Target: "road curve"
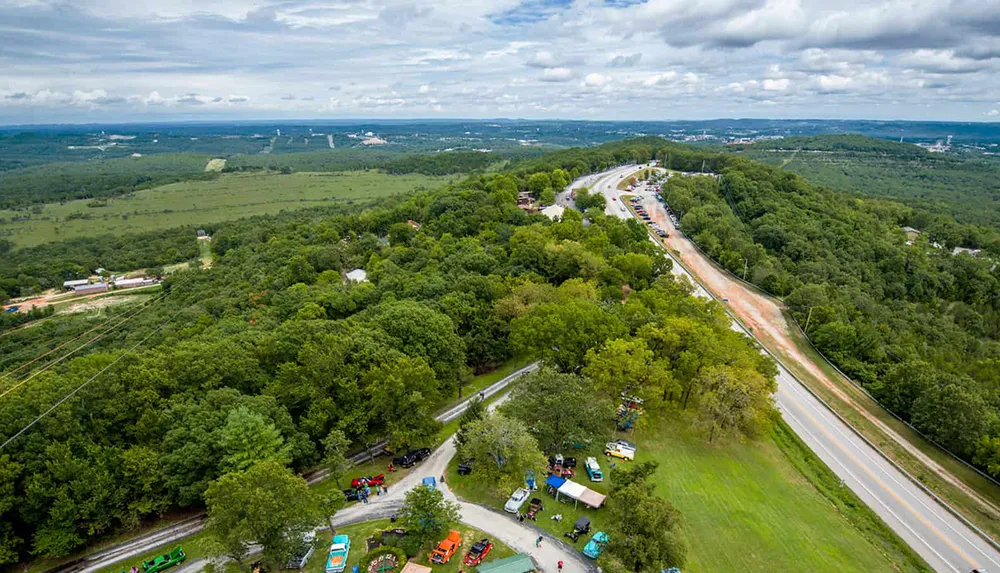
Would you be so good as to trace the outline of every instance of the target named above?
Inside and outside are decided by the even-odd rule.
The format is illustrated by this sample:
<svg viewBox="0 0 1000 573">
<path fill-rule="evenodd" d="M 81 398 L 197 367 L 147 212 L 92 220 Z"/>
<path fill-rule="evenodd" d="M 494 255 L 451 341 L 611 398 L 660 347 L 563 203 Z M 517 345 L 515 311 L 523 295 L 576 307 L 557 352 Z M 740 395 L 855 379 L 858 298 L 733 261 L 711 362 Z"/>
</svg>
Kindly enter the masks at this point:
<svg viewBox="0 0 1000 573">
<path fill-rule="evenodd" d="M 871 508 L 936 571 L 943 573 L 967 573 L 975 568 L 1000 572 L 1000 552 L 963 521 L 957 518 L 906 474 L 891 463 L 876 449 L 814 395 L 779 362 L 778 388 L 776 400 L 783 418 L 797 434 L 851 490 Z M 608 199 L 606 213 L 627 219 L 633 215 L 622 203 L 617 185 L 622 175 L 636 171 L 640 166 L 623 166 L 586 179 L 592 191 L 602 192 Z M 712 297 L 668 251 L 663 252 L 674 261 L 673 274 L 685 276 L 697 285 L 696 296 Z M 666 220 L 663 206 L 648 192 L 642 194 L 646 210 L 659 210 Z M 732 329 L 754 336 L 734 319 Z"/>
</svg>

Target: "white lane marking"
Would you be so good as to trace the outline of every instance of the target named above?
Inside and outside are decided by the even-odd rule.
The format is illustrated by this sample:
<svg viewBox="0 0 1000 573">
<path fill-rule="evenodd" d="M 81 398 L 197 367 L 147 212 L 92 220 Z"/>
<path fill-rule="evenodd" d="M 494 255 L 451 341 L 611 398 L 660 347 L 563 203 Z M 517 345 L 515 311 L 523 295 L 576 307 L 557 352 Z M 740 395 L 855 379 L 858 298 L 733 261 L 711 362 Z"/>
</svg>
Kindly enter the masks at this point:
<svg viewBox="0 0 1000 573">
<path fill-rule="evenodd" d="M 830 458 L 863 489 L 917 539 L 922 543 L 948 567 L 957 573 L 961 572 L 946 559 L 920 535 L 915 531 L 902 519 L 877 495 L 870 489 L 835 455 L 802 422 L 789 411 L 789 421 L 798 425 L 803 433 L 809 435 L 817 446 L 827 453 Z M 800 409 L 802 409 L 801 405 L 793 399 L 793 403 Z"/>
</svg>

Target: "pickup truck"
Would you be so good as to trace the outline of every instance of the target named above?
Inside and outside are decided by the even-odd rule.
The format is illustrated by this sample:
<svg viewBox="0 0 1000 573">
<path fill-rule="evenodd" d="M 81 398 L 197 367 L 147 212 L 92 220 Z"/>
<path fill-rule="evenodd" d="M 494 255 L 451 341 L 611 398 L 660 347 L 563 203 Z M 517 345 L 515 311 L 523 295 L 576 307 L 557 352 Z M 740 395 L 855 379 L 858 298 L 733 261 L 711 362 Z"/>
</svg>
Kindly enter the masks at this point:
<svg viewBox="0 0 1000 573">
<path fill-rule="evenodd" d="M 590 480 L 594 482 L 599 482 L 603 481 L 603 474 L 595 457 L 588 457 L 585 463 L 585 467 Z"/>
<path fill-rule="evenodd" d="M 335 535 L 332 541 L 325 569 L 325 573 L 340 573 L 345 570 L 350 547 L 350 538 L 346 535 Z"/>
<path fill-rule="evenodd" d="M 445 540 L 441 541 L 437 547 L 433 551 L 430 556 L 431 563 L 444 564 L 448 563 L 450 559 L 461 545 L 462 539 L 460 532 L 452 529 Z"/>
</svg>

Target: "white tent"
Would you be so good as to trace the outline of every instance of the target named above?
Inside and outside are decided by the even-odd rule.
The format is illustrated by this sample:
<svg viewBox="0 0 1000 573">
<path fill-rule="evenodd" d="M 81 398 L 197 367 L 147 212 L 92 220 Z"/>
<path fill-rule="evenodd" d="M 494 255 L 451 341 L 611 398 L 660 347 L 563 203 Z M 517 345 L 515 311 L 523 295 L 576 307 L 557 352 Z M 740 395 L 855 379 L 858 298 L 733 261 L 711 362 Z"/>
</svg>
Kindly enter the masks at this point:
<svg viewBox="0 0 1000 573">
<path fill-rule="evenodd" d="M 559 495 L 564 495 L 572 499 L 576 502 L 582 501 L 587 507 L 598 508 L 604 503 L 606 496 L 570 480 L 566 480 L 557 490 L 557 500 Z"/>
<path fill-rule="evenodd" d="M 559 205 L 551 205 L 541 210 L 541 213 L 550 219 L 553 220 L 561 218 L 565 210 L 565 208 Z"/>
</svg>

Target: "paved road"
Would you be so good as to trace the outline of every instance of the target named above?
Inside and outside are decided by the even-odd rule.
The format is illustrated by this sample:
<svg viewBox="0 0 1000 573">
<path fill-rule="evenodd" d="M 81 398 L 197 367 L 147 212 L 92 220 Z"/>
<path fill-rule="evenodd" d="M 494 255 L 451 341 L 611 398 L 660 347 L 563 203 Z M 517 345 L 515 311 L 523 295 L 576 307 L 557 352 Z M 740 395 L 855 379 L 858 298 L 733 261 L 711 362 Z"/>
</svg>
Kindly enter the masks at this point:
<svg viewBox="0 0 1000 573">
<path fill-rule="evenodd" d="M 92 573 L 109 566 L 117 562 L 145 554 L 159 547 L 178 542 L 184 538 L 202 531 L 204 524 L 204 515 L 197 515 L 173 525 L 136 538 L 92 554 L 73 566 L 62 568 L 62 572 L 85 573 Z M 538 369 L 537 364 L 530 364 L 522 368 L 485 388 L 483 392 L 487 398 L 499 392 L 503 392 L 510 383 L 525 374 Z M 454 407 L 448 409 L 436 416 L 437 420 L 446 423 L 461 415 L 467 407 L 469 401 L 476 396 L 472 396 Z M 202 561 L 189 562 L 180 573 L 200 571 L 206 562 Z M 308 476 L 308 482 L 312 484 L 325 478 L 326 472 L 321 471 Z M 352 461 L 360 463 L 368 459 L 367 453 L 361 453 L 352 457 Z M 373 449 L 379 450 L 384 443 Z"/>
<path fill-rule="evenodd" d="M 1000 552 L 976 533 L 972 528 L 957 518 L 894 466 L 805 388 L 784 366 L 779 364 L 777 403 L 784 419 L 806 444 L 870 507 L 936 571 L 944 573 L 967 573 L 974 568 L 1000 572 Z M 627 166 L 614 169 L 590 180 L 591 188 L 608 196 L 607 214 L 626 218 L 632 215 L 620 202 L 610 199 L 621 194 L 616 188 L 621 176 L 640 168 Z M 646 210 L 663 208 L 650 193 L 643 193 Z M 698 285 L 676 259 L 673 273 L 686 276 Z M 753 336 L 734 320 L 733 329 Z M 711 296 L 700 286 L 695 294 L 705 297 Z"/>
<path fill-rule="evenodd" d="M 569 573 L 580 573 L 592 570 L 592 564 L 584 559 L 578 550 L 564 543 L 528 522 L 519 522 L 509 515 L 480 505 L 459 501 L 448 486 L 447 481 L 437 484 L 447 499 L 458 503 L 460 508 L 460 521 L 483 531 L 517 551 L 531 555 L 541 571 L 555 571 L 558 561 L 564 561 L 563 571 Z M 415 468 L 399 482 L 390 487 L 388 494 L 370 498 L 371 504 L 354 503 L 338 512 L 331 520 L 334 527 L 393 516 L 401 507 L 406 492 L 420 485 L 423 478 L 430 476 L 440 479 L 456 452 L 454 441 L 449 439 L 432 453 L 430 457 Z M 491 410 L 507 399 L 506 393 L 490 405 Z M 545 538 L 540 548 L 535 548 L 535 539 L 540 535 Z"/>
</svg>

